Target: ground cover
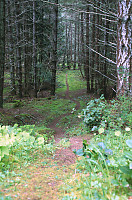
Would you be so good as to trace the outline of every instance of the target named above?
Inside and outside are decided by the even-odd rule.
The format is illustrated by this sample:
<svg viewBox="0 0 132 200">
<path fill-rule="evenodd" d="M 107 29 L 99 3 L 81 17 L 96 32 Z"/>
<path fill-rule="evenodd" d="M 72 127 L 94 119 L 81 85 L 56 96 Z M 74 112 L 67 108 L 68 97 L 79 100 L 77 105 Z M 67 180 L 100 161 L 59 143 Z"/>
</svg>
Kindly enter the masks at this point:
<svg viewBox="0 0 132 200">
<path fill-rule="evenodd" d="M 77 76 L 80 83 L 83 80 L 79 78 L 77 70 L 61 74 L 65 81 L 65 89 L 58 93 L 56 97 L 52 99 L 43 99 L 33 100 L 24 106 L 24 101 L 22 107 L 10 109 L 18 115 L 26 112 L 35 119 L 30 122 L 36 122 L 36 126 L 20 126 L 18 132 L 27 135 L 27 142 L 22 139 L 23 143 L 19 141 L 11 150 L 10 157 L 8 151 L 4 151 L 6 155 L 2 160 L 0 167 L 0 184 L 1 188 L 0 193 L 0 199 L 56 199 L 71 200 L 78 199 L 117 200 L 127 200 L 131 198 L 131 176 L 125 174 L 119 167 L 123 167 L 128 170 L 131 165 L 131 147 L 125 142 L 131 140 L 131 103 L 129 99 L 123 99 L 119 101 L 114 100 L 108 103 L 101 99 L 95 99 L 93 96 L 84 94 L 84 89 L 74 91 L 74 87 L 70 89 L 73 73 L 75 80 Z M 45 120 L 49 112 L 50 117 L 48 121 Z M 6 133 L 9 127 L 3 127 Z M 129 152 L 128 156 L 124 156 L 125 152 Z M 36 144 L 40 143 L 39 148 Z M 88 108 L 85 107 L 88 102 Z M 85 124 L 81 122 L 85 121 Z M 30 138 L 28 133 L 30 133 Z"/>
<path fill-rule="evenodd" d="M 78 89 L 78 91 L 83 90 L 87 91 L 86 90 L 86 82 L 82 77 L 80 74 L 80 71 L 78 70 L 70 70 L 68 71 L 62 71 L 58 72 L 57 76 L 57 80 L 58 86 L 56 92 L 59 93 L 63 92 L 63 96 L 67 89 L 65 78 L 67 73 L 68 74 L 68 78 L 69 92 L 72 92 L 73 95 L 73 90 L 75 93 Z"/>
<path fill-rule="evenodd" d="M 1 195 L 1 199 L 23 199 L 28 198 L 35 199 L 51 199 L 51 197 L 55 199 L 59 199 L 59 195 L 63 196 L 62 191 L 58 193 L 59 189 L 59 185 L 63 184 L 63 177 L 65 178 L 74 172 L 73 167 L 75 160 L 75 156 L 71 148 L 77 148 L 80 140 L 81 147 L 83 139 L 76 138 L 71 140 L 71 141 L 63 136 L 67 137 L 68 136 L 63 134 L 66 132 L 62 129 L 68 124 L 71 126 L 79 122 L 77 120 L 77 109 L 79 109 L 80 105 L 76 99 L 68 99 L 66 95 L 69 93 L 65 94 L 64 100 L 60 97 L 53 98 L 49 99 L 45 99 L 31 100 L 27 102 L 25 99 L 20 102 L 9 102 L 4 105 L 6 112 L 10 109 L 11 114 L 19 117 L 23 117 L 22 123 L 25 120 L 27 115 L 33 116 L 34 121 L 32 120 L 32 124 L 36 120 L 37 122 L 35 127 L 30 125 L 22 126 L 20 127 L 21 131 L 28 132 L 36 138 L 39 133 L 43 136 L 46 146 L 43 152 L 41 148 L 36 150 L 34 146 L 32 146 L 32 151 L 29 150 L 27 146 L 22 150 L 22 146 L 18 145 L 18 149 L 16 150 L 18 157 L 12 152 L 13 157 L 11 158 L 7 155 L 2 159 L 3 161 L 1 165 L 1 188 L 2 186 Z M 50 136 L 55 134 L 57 123 L 59 126 L 57 136 L 54 142 L 54 138 Z M 52 122 L 52 128 L 45 127 Z M 47 181 L 47 177 L 51 177 L 51 183 Z M 64 139 L 60 140 L 60 134 L 61 132 Z M 33 174 L 38 171 L 37 175 L 34 178 Z M 50 186 L 50 190 L 47 191 L 47 186 Z M 71 124 L 68 122 L 75 118 Z M 49 144 L 48 142 L 49 136 L 51 139 Z M 43 168 L 48 169 L 44 172 Z M 65 83 L 66 81 L 66 73 L 65 75 Z M 9 127 L 5 127 L 6 131 Z M 11 164 L 6 164 L 11 161 Z M 59 182 L 59 177 L 62 179 Z M 39 173 L 40 170 L 43 173 Z M 47 119 L 49 115 L 49 120 Z M 69 166 L 67 169 L 67 164 Z"/>
</svg>

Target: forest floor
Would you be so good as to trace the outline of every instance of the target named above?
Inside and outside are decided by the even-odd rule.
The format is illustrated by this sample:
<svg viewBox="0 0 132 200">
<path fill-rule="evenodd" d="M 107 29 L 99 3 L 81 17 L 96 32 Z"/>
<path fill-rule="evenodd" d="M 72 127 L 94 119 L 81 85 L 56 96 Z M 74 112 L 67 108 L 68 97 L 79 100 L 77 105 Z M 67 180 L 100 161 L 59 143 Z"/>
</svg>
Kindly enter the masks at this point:
<svg viewBox="0 0 132 200">
<path fill-rule="evenodd" d="M 31 165 L 24 168 L 18 170 L 18 174 L 22 174 L 22 177 L 19 177 L 20 181 L 11 187 L 3 190 L 6 198 L 10 197 L 14 199 L 23 199 L 21 200 L 29 199 L 36 200 L 40 199 L 45 200 L 57 199 L 61 199 L 68 193 L 65 189 L 66 181 L 73 176 L 73 180 L 76 175 L 76 160 L 78 159 L 73 152 L 74 149 L 78 149 L 82 148 L 82 143 L 84 139 L 90 140 L 91 135 L 82 135 L 78 136 L 68 136 L 64 142 L 66 144 L 61 146 L 63 147 L 56 148 L 54 155 L 44 156 L 38 156 L 38 159 L 34 161 Z M 54 131 L 55 145 L 59 146 L 58 144 L 62 141 L 63 143 L 63 138 L 65 138 L 65 129 L 62 125 L 61 127 L 57 126 L 58 123 L 61 118 L 71 115 L 71 112 L 67 112 L 69 113 L 63 114 L 56 118 L 50 123 L 49 123 L 48 127 Z M 75 93 L 70 96 L 68 80 L 68 76 L 66 73 L 66 89 L 64 99 L 68 99 L 73 101 L 76 105 L 74 110 L 78 110 L 80 107 L 79 101 L 75 100 L 75 97 L 79 96 L 84 94 L 84 90 L 81 90 Z M 42 118 L 40 115 L 41 120 L 42 122 Z M 39 121 L 39 115 L 38 118 Z M 72 126 L 72 124 L 69 125 Z"/>
</svg>

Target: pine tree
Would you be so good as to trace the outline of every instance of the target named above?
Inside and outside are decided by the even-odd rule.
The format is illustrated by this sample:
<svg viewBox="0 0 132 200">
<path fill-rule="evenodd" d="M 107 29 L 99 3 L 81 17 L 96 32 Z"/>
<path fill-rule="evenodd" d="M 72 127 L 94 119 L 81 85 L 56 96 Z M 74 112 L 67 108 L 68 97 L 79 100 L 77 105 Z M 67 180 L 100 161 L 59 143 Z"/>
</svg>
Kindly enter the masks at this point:
<svg viewBox="0 0 132 200">
<path fill-rule="evenodd" d="M 3 108 L 3 95 L 4 79 L 4 73 L 5 57 L 5 2 L 6 1 L 2 0 L 0 2 L 0 108 Z"/>
</svg>

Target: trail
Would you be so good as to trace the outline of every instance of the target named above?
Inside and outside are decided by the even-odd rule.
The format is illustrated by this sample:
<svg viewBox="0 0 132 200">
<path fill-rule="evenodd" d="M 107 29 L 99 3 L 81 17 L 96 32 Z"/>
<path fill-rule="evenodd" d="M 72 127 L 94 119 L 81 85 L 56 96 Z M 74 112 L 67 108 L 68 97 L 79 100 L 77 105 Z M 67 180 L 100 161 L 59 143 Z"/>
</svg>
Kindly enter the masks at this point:
<svg viewBox="0 0 132 200">
<path fill-rule="evenodd" d="M 80 136 L 76 136 L 74 137 L 70 137 L 69 140 L 71 144 L 69 148 L 63 148 L 56 151 L 55 155 L 55 159 L 60 165 L 64 164 L 69 165 L 75 163 L 76 156 L 75 155 L 73 152 L 74 149 L 77 149 L 75 150 L 82 148 L 82 145 L 83 139 L 89 139 L 88 135 L 87 137 Z M 56 144 L 63 138 L 65 137 L 65 130 L 62 128 L 56 126 L 60 119 L 63 117 L 71 115 L 71 113 L 67 113 L 67 114 L 62 115 L 58 118 L 57 118 L 50 124 L 49 128 L 51 128 L 55 133 L 54 137 L 55 137 Z M 76 100 L 75 99 L 70 97 L 69 91 L 68 76 L 66 73 L 66 86 L 67 88 L 65 94 L 65 99 L 68 99 L 76 103 L 75 109 L 78 110 L 80 107 L 80 102 Z M 63 99 L 62 100 L 63 102 Z"/>
<path fill-rule="evenodd" d="M 62 117 L 63 119 L 63 117 L 71 115 L 71 113 L 66 113 L 68 114 L 64 114 L 57 118 L 56 117 L 54 121 L 53 119 L 53 122 L 49 125 L 49 129 L 50 127 L 53 131 L 54 129 L 55 134 L 54 137 L 56 142 L 57 142 L 62 138 L 64 138 L 64 134 L 65 132 L 63 128 L 57 127 L 57 124 Z M 75 109 L 78 110 L 80 108 L 80 104 L 79 101 L 77 101 L 72 98 L 70 98 L 69 91 L 68 76 L 66 73 L 66 86 L 67 88 L 65 94 L 65 99 L 68 99 L 76 103 Z M 62 100 L 63 102 L 63 99 Z"/>
<path fill-rule="evenodd" d="M 34 161 L 34 163 L 18 172 L 23 174 L 22 179 L 19 184 L 17 183 L 9 189 L 5 190 L 6 196 L 10 196 L 14 199 L 20 200 L 52 200 L 50 199 L 57 200 L 61 200 L 63 196 L 68 192 L 63 189 L 65 184 L 65 180 L 70 176 L 70 177 L 75 175 L 75 165 L 76 157 L 74 153 L 73 152 L 74 149 L 78 149 L 82 148 L 82 145 L 83 139 L 89 140 L 90 136 L 86 135 L 88 136 L 81 136 L 69 137 L 69 141 L 70 143 L 69 147 L 66 148 L 62 147 L 56 150 L 54 155 L 52 158 L 50 155 L 45 157 L 44 156 L 39 158 L 39 155 L 37 161 Z M 61 118 L 67 116 L 72 115 L 71 113 L 67 113 L 62 115 L 54 120 L 53 121 L 48 127 L 55 131 L 54 137 L 55 135 L 55 145 L 57 146 L 58 142 L 63 138 L 65 137 L 65 131 L 63 128 L 57 127 L 57 124 Z M 73 97 L 71 99 L 69 92 L 68 76 L 66 73 L 66 84 L 67 88 L 65 94 L 65 99 L 68 99 L 76 103 L 75 109 L 78 110 L 80 107 L 80 103 L 74 99 L 74 95 L 72 94 Z M 58 189 L 61 187 L 62 189 Z"/>
</svg>

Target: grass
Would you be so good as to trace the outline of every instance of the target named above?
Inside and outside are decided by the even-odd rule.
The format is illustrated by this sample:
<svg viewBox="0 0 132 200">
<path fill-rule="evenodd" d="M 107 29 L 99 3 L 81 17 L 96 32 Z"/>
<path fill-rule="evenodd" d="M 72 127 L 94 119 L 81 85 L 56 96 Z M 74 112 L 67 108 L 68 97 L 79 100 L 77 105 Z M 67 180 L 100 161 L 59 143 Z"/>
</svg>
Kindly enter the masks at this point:
<svg viewBox="0 0 132 200">
<path fill-rule="evenodd" d="M 16 108 L 15 107 L 16 102 L 8 103 L 4 104 L 4 108 L 12 110 L 18 118 L 14 118 L 14 114 L 6 116 L 5 113 L 0 113 L 2 124 L 8 123 L 9 119 L 12 124 L 21 121 L 20 125 L 24 125 L 24 123 L 36 124 L 35 126 L 29 125 L 17 127 L 13 129 L 5 126 L 3 129 L 4 141 L 7 141 L 5 135 L 14 132 L 16 138 L 20 133 L 20 138 L 17 138 L 17 142 L 12 144 L 12 139 L 10 146 L 6 142 L 6 150 L 4 146 L 0 145 L 0 155 L 6 154 L 5 155 L 0 162 L 0 199 L 52 199 L 73 200 L 77 199 L 100 200 L 127 200 L 132 196 L 131 189 L 131 176 L 122 172 L 120 166 L 128 167 L 130 163 L 130 159 L 125 156 L 125 152 L 131 152 L 131 148 L 127 145 L 126 141 L 131 139 L 131 103 L 130 99 L 123 98 L 119 101 L 113 100 L 110 103 L 106 102 L 105 109 L 99 110 L 95 103 L 91 104 L 91 110 L 90 115 L 91 119 L 91 123 L 96 123 L 96 119 L 91 117 L 96 113 L 98 115 L 103 112 L 100 125 L 96 130 L 91 131 L 91 126 L 83 124 L 83 119 L 79 119 L 77 115 L 82 115 L 82 109 L 85 109 L 86 105 L 93 97 L 85 95 L 77 96 L 74 100 L 81 102 L 79 110 L 75 111 L 75 102 L 67 99 L 59 99 L 59 95 L 61 92 L 61 96 L 65 96 L 66 86 L 65 82 L 66 78 L 66 74 L 68 74 L 68 80 L 71 97 L 77 90 L 86 88 L 85 83 L 82 79 L 77 70 L 71 71 L 59 72 L 57 78 L 58 85 L 56 97 L 50 99 L 45 98 L 41 99 L 33 99 L 30 101 L 22 100 L 20 107 Z M 56 160 L 55 151 L 59 152 L 63 148 L 69 148 L 70 144 L 67 135 L 71 137 L 83 135 L 88 135 L 90 132 L 92 137 L 91 141 L 83 141 L 83 150 L 75 151 L 77 161 L 75 164 L 65 165 L 58 160 Z M 58 126 L 66 130 L 64 137 L 57 145 L 54 142 L 54 131 L 48 128 L 48 124 L 52 122 L 55 118 L 58 119 Z M 40 141 L 44 141 L 42 144 L 38 145 Z M 62 151 L 62 158 L 65 151 Z M 103 104 L 99 104 L 100 108 Z"/>
<path fill-rule="evenodd" d="M 65 92 L 66 90 L 66 83 L 65 78 L 66 80 L 66 75 L 67 73 L 69 87 L 69 91 L 71 92 L 83 89 L 86 89 L 86 81 L 82 79 L 81 75 L 80 74 L 79 70 L 70 70 L 68 71 L 58 72 L 57 77 L 58 88 L 56 90 L 57 93 Z"/>
</svg>

